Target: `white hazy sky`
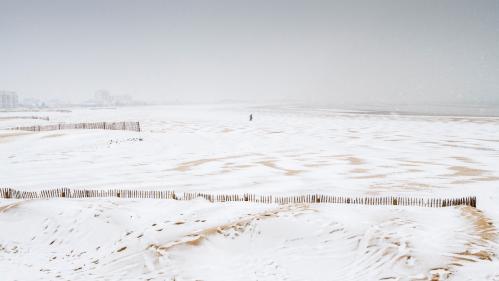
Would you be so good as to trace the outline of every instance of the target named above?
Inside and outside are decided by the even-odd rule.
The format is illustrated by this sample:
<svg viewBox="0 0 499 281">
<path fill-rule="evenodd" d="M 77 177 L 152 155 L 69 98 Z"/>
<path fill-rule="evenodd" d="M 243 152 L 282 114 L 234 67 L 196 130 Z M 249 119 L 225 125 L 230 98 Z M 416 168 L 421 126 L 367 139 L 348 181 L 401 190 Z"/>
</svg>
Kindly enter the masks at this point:
<svg viewBox="0 0 499 281">
<path fill-rule="evenodd" d="M 372 102 L 395 103 L 499 103 L 499 1 L 423 0 L 338 1 L 290 0 L 217 1 L 59 0 L 30 1 L 20 0 L 0 0 L 0 89 L 17 91 L 22 97 L 63 98 L 75 101 L 89 99 L 98 89 L 106 89 L 115 94 L 130 94 L 138 99 L 162 101 L 215 101 L 227 99 L 253 101 L 280 100 L 284 99 L 314 102 L 368 103 Z"/>
</svg>

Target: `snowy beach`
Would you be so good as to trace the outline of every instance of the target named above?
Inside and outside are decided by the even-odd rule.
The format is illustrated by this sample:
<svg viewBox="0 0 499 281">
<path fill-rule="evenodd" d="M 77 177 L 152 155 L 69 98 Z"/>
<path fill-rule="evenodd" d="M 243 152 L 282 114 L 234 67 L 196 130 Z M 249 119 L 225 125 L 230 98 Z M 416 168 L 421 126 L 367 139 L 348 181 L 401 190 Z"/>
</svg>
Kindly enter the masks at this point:
<svg viewBox="0 0 499 281">
<path fill-rule="evenodd" d="M 7 280 L 354 280 L 495 280 L 499 278 L 497 251 L 498 197 L 499 117 L 402 115 L 286 106 L 251 106 L 240 104 L 217 105 L 180 105 L 116 108 L 75 108 L 62 112 L 1 112 L 0 117 L 44 115 L 50 120 L 0 118 L 0 186 L 30 191 L 59 187 L 99 189 L 107 188 L 166 189 L 180 192 L 247 193 L 266 195 L 292 195 L 316 193 L 344 196 L 477 196 L 477 209 L 462 206 L 436 209 L 419 207 L 294 204 L 279 205 L 242 202 L 211 203 L 201 199 L 183 202 L 148 199 L 137 200 L 113 198 L 73 199 L 0 200 L 0 271 Z M 138 121 L 142 132 L 101 130 L 61 130 L 41 132 L 6 130 L 11 127 L 99 121 Z"/>
</svg>

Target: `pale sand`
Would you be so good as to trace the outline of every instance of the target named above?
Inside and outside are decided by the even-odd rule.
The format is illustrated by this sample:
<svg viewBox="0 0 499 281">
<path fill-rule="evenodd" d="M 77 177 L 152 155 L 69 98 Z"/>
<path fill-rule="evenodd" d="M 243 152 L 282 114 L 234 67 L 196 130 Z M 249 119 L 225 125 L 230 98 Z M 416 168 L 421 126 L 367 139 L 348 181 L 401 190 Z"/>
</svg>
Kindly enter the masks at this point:
<svg viewBox="0 0 499 281">
<path fill-rule="evenodd" d="M 11 209 L 13 209 L 26 202 L 30 200 L 22 200 L 24 201 L 20 201 L 13 203 L 1 206 L 0 207 L 0 213 L 3 213 Z"/>
<path fill-rule="evenodd" d="M 499 181 L 499 177 L 495 176 L 481 176 L 483 177 L 478 177 L 465 180 L 456 180 L 451 182 L 451 184 L 466 184 L 475 182 L 486 181 Z"/>
<path fill-rule="evenodd" d="M 452 253 L 452 259 L 447 265 L 431 269 L 430 272 L 432 281 L 447 280 L 455 269 L 462 266 L 466 263 L 484 260 L 491 261 L 496 254 L 493 249 L 492 245 L 497 237 L 497 230 L 490 219 L 485 216 L 480 210 L 467 206 L 455 207 L 460 209 L 465 219 L 469 220 L 473 227 L 475 235 L 470 235 L 469 241 L 467 241 L 465 245 L 467 248 L 464 252 Z M 479 251 L 475 250 L 477 245 L 481 246 L 481 248 L 486 248 Z"/>
<path fill-rule="evenodd" d="M 223 235 L 230 230 L 233 230 L 240 233 L 245 231 L 247 226 L 254 220 L 260 220 L 277 217 L 278 214 L 284 212 L 294 211 L 298 209 L 305 209 L 309 207 L 306 205 L 294 206 L 286 205 L 277 209 L 255 214 L 250 214 L 246 217 L 221 225 L 194 232 L 172 242 L 163 245 L 151 244 L 146 249 L 151 249 L 155 251 L 156 255 L 163 256 L 169 250 L 176 247 L 184 245 L 198 246 L 207 238 L 212 235 L 220 234 Z"/>
<path fill-rule="evenodd" d="M 0 132 L 0 143 L 5 142 L 11 141 L 16 139 L 16 138 L 20 136 L 32 134 L 34 132 L 22 131 L 9 131 L 7 132 Z"/>
<path fill-rule="evenodd" d="M 43 136 L 41 137 L 43 138 L 53 138 L 58 137 L 66 135 L 62 133 L 53 133 L 55 134 L 51 134 Z"/>
<path fill-rule="evenodd" d="M 345 160 L 349 161 L 351 165 L 360 165 L 365 163 L 362 159 L 352 156 L 348 156 L 350 157 L 345 158 Z"/>
<path fill-rule="evenodd" d="M 316 168 L 321 167 L 330 166 L 333 164 L 325 162 L 321 162 L 319 163 L 309 164 L 305 164 L 302 166 L 309 168 Z"/>
<path fill-rule="evenodd" d="M 455 157 L 450 157 L 456 160 L 457 160 L 470 164 L 472 164 L 477 163 L 470 158 L 462 156 L 453 156 Z"/>
<path fill-rule="evenodd" d="M 319 157 L 324 158 L 332 158 L 344 160 L 349 162 L 350 165 L 358 165 L 365 164 L 365 162 L 364 160 L 353 155 L 347 154 L 343 154 L 345 155 L 324 155 Z"/>
<path fill-rule="evenodd" d="M 369 171 L 368 169 L 358 168 L 351 170 L 350 173 L 368 173 Z"/>
<path fill-rule="evenodd" d="M 474 230 L 478 239 L 473 239 L 477 241 L 469 241 L 466 245 L 470 248 L 477 244 L 489 249 L 477 251 L 473 251 L 470 249 L 465 250 L 464 252 L 456 253 L 455 259 L 461 261 L 468 261 L 475 262 L 476 259 L 483 260 L 487 260 L 491 261 L 495 255 L 494 250 L 489 246 L 495 241 L 498 236 L 497 230 L 490 219 L 485 216 L 480 210 L 468 206 L 460 207 L 462 214 L 466 219 L 470 220 L 474 227 Z"/>
<path fill-rule="evenodd" d="M 234 156 L 217 158 L 213 158 L 201 159 L 182 163 L 172 170 L 183 172 L 188 171 L 197 166 L 212 162 L 216 162 L 224 160 L 235 159 L 244 157 L 252 155 L 240 155 Z M 290 176 L 296 175 L 300 173 L 304 172 L 304 170 L 300 170 L 288 169 L 275 165 L 275 160 L 265 160 L 263 161 L 258 161 L 253 163 L 259 164 L 273 169 L 281 170 L 285 172 L 285 175 Z M 238 169 L 242 169 L 252 167 L 255 165 L 236 165 L 232 166 L 232 162 L 223 164 L 225 169 L 219 173 L 226 173 Z"/>
<path fill-rule="evenodd" d="M 302 170 L 299 170 L 287 169 L 280 167 L 276 165 L 274 160 L 265 160 L 267 161 L 263 161 L 255 162 L 262 165 L 268 167 L 279 170 L 284 171 L 285 171 L 285 175 L 290 176 L 296 175 L 301 173 L 305 171 Z"/>
<path fill-rule="evenodd" d="M 463 166 L 453 166 L 449 168 L 451 170 L 455 172 L 450 176 L 461 176 L 472 177 L 481 176 L 487 171 L 479 169 L 472 168 Z"/>
<path fill-rule="evenodd" d="M 368 187 L 372 190 L 368 192 L 368 194 L 373 195 L 378 195 L 381 193 L 389 191 L 418 191 L 431 190 L 429 189 L 436 187 L 433 185 L 411 181 L 406 181 L 396 185 L 389 185 L 381 183 L 377 184 L 373 184 Z"/>
<path fill-rule="evenodd" d="M 358 176 L 354 177 L 350 177 L 350 178 L 355 179 L 377 179 L 386 178 L 386 174 L 374 174 L 374 175 Z"/>
<path fill-rule="evenodd" d="M 194 167 L 199 166 L 206 163 L 215 162 L 223 160 L 234 159 L 245 157 L 251 155 L 239 155 L 235 156 L 232 156 L 216 158 L 212 158 L 202 159 L 191 161 L 180 163 L 176 168 L 172 169 L 178 171 L 183 172 L 191 170 Z"/>
</svg>

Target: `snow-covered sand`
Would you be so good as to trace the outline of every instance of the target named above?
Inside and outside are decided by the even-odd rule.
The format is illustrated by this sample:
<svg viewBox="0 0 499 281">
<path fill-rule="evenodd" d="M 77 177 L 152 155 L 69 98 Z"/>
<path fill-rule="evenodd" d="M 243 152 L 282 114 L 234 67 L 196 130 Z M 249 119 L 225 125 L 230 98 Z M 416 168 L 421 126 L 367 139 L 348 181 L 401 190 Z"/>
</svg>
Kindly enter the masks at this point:
<svg viewBox="0 0 499 281">
<path fill-rule="evenodd" d="M 478 210 L 464 207 L 433 209 L 411 207 L 318 205 L 265 205 L 249 203 L 210 203 L 200 200 L 185 202 L 153 200 L 97 199 L 57 199 L 16 202 L 11 200 L 0 201 L 0 280 L 157 280 L 337 280 L 479 280 L 499 280 L 499 263 L 497 257 L 497 241 L 499 174 L 499 118 L 435 116 L 405 116 L 294 107 L 230 105 L 181 105 L 104 109 L 74 109 L 70 112 L 39 112 L 51 120 L 0 119 L 0 128 L 39 124 L 104 121 L 140 121 L 143 132 L 90 130 L 68 130 L 37 133 L 0 130 L 0 186 L 29 190 L 59 187 L 112 188 L 159 188 L 216 193 L 296 194 L 317 193 L 340 195 L 387 195 L 478 196 Z M 0 113 L 4 116 L 37 115 L 32 112 Z M 250 113 L 254 116 L 253 122 L 247 121 Z"/>
</svg>

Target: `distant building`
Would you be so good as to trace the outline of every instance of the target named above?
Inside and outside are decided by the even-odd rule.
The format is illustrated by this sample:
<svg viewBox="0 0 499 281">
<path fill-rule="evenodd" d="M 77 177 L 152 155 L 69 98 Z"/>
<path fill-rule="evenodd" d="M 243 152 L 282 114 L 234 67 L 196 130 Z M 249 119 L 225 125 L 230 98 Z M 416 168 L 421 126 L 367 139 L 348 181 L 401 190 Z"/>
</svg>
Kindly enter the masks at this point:
<svg viewBox="0 0 499 281">
<path fill-rule="evenodd" d="M 105 106 L 112 105 L 113 103 L 113 96 L 106 90 L 100 90 L 95 93 L 94 97 L 96 104 Z"/>
<path fill-rule="evenodd" d="M 70 105 L 70 102 L 65 100 L 59 99 L 50 99 L 43 103 L 41 103 L 48 107 L 66 107 Z"/>
<path fill-rule="evenodd" d="M 116 96 L 114 96 L 114 103 L 117 105 L 129 105 L 134 104 L 134 102 L 130 95 L 118 95 Z"/>
<path fill-rule="evenodd" d="M 19 106 L 19 102 L 17 93 L 12 91 L 0 91 L 0 108 L 14 108 Z"/>
<path fill-rule="evenodd" d="M 34 98 L 24 98 L 22 102 L 22 106 L 24 107 L 33 108 L 42 107 L 43 102 L 38 99 Z"/>
<path fill-rule="evenodd" d="M 94 99 L 90 101 L 89 101 L 85 103 L 89 105 L 100 106 L 120 106 L 133 105 L 140 104 L 140 103 L 133 100 L 131 96 L 127 95 L 113 95 L 109 92 L 106 90 L 98 90 L 94 95 Z"/>
</svg>

